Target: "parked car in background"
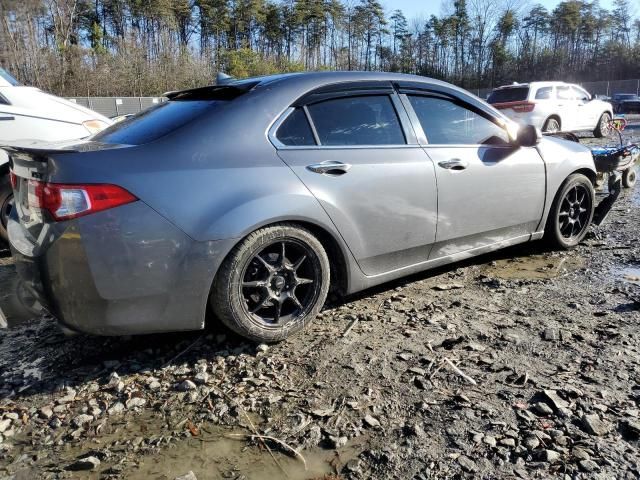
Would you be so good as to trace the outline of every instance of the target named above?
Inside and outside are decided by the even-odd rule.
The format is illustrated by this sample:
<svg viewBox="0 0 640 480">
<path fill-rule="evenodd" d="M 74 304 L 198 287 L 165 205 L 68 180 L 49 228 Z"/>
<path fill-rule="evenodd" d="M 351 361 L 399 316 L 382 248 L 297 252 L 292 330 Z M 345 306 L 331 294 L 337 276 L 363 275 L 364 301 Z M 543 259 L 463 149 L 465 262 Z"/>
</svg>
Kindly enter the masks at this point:
<svg viewBox="0 0 640 480">
<path fill-rule="evenodd" d="M 621 114 L 627 114 L 640 113 L 640 98 L 638 95 L 629 93 L 618 93 L 613 95 L 611 103 L 613 104 L 614 113 Z"/>
<path fill-rule="evenodd" d="M 112 124 L 109 119 L 93 111 L 69 101 L 44 92 L 36 88 L 22 85 L 5 70 L 0 67 L 0 144 L 23 139 L 34 139 L 46 141 L 59 141 L 83 138 L 98 132 Z M 8 156 L 0 150 L 0 241 L 7 240 L 6 224 L 12 207 L 12 194 L 9 176 Z"/>
<path fill-rule="evenodd" d="M 530 124 L 550 133 L 561 131 L 569 132 L 590 130 L 596 138 L 608 135 L 608 123 L 613 115 L 613 108 L 610 103 L 593 98 L 587 91 L 577 85 L 560 82 L 531 82 L 531 83 L 507 85 L 494 89 L 488 97 L 488 102 L 512 119 L 524 124 Z"/>
<path fill-rule="evenodd" d="M 17 211 L 9 219 L 9 236 L 18 272 L 43 305 L 70 330 L 109 335 L 203 329 L 209 308 L 226 326 L 255 341 L 278 341 L 304 328 L 319 312 L 330 288 L 347 295 L 422 270 L 546 236 L 556 247 L 571 248 L 583 239 L 594 215 L 596 170 L 590 151 L 582 145 L 557 138 L 542 138 L 534 126 L 519 126 L 470 93 L 443 82 L 418 76 L 372 72 L 314 72 L 260 77 L 167 94 L 169 100 L 85 140 L 61 145 L 34 142 L 10 145 Z"/>
</svg>

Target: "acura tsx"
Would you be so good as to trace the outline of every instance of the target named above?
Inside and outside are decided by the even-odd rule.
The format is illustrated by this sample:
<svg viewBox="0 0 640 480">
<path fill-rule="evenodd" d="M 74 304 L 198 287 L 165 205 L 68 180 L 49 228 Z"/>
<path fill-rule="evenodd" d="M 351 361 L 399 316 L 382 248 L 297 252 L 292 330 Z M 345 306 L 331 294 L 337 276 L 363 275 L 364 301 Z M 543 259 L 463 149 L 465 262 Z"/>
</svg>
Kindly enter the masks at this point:
<svg viewBox="0 0 640 480">
<path fill-rule="evenodd" d="M 62 143 L 26 142 L 4 146 L 10 155 L 11 179 L 16 201 L 8 226 L 11 247 L 23 283 L 68 330 L 108 335 L 203 329 L 208 312 L 242 336 L 258 341 L 278 341 L 302 329 L 320 310 L 331 288 L 346 295 L 406 275 L 523 242 L 545 238 L 560 248 L 570 248 L 582 241 L 594 216 L 594 163 L 589 150 L 575 142 L 542 137 L 534 127 L 517 125 L 485 102 L 450 84 L 418 76 L 365 72 L 320 72 L 252 78 L 167 94 L 169 101 L 117 124 L 85 140 Z"/>
</svg>

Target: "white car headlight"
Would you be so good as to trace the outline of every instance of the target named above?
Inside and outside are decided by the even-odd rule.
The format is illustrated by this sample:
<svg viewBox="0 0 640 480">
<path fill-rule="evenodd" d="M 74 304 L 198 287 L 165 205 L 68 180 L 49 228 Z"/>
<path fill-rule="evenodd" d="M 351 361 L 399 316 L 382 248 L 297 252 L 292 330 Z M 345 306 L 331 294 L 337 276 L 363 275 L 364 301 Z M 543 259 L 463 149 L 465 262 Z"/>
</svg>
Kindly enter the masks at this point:
<svg viewBox="0 0 640 480">
<path fill-rule="evenodd" d="M 95 120 L 88 120 L 81 123 L 87 129 L 90 134 L 94 134 L 99 132 L 103 130 L 109 126 L 107 123 L 101 120 L 93 119 Z"/>
</svg>

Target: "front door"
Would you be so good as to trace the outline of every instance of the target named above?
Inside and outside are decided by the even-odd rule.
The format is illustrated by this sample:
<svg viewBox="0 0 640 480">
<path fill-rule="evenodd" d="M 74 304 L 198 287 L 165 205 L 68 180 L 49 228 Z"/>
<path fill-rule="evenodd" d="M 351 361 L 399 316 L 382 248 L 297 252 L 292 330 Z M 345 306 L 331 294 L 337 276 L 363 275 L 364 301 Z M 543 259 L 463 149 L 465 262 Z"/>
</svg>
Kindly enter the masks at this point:
<svg viewBox="0 0 640 480">
<path fill-rule="evenodd" d="M 438 222 L 436 243 L 431 253 L 432 259 L 455 254 L 519 238 L 524 239 L 535 230 L 542 217 L 545 199 L 545 169 L 543 160 L 534 147 L 519 147 L 510 142 L 507 132 L 488 116 L 460 101 L 435 95 L 423 95 L 411 94 L 407 97 L 426 136 L 425 151 L 435 166 L 438 189 Z"/>
<path fill-rule="evenodd" d="M 318 102 L 298 107 L 290 113 L 275 133 L 279 154 L 319 201 L 334 223 L 365 275 L 376 275 L 426 261 L 435 240 L 437 215 L 437 193 L 434 167 L 419 145 L 406 143 L 406 130 L 399 118 L 407 113 L 394 107 L 393 94 L 360 95 L 351 91 Z"/>
</svg>

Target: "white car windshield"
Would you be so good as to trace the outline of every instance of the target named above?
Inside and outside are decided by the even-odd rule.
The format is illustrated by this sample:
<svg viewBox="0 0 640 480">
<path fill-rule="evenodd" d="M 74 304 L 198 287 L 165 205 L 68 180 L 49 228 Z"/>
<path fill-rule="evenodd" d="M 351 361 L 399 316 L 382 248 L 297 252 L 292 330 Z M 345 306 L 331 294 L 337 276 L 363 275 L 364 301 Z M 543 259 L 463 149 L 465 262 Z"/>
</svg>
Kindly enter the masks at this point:
<svg viewBox="0 0 640 480">
<path fill-rule="evenodd" d="M 20 86 L 21 84 L 11 75 L 5 70 L 1 68 L 0 69 L 0 78 L 1 78 L 7 82 L 12 86 Z"/>
</svg>

